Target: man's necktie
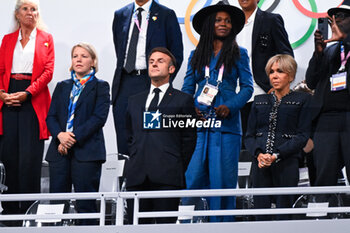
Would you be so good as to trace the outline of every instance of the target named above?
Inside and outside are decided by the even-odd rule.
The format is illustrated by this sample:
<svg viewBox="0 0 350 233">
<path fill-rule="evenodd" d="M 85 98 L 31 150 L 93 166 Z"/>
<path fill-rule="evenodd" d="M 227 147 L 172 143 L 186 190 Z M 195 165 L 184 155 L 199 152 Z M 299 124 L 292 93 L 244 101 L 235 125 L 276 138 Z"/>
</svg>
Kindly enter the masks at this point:
<svg viewBox="0 0 350 233">
<path fill-rule="evenodd" d="M 138 8 L 137 10 L 138 26 L 135 21 L 134 25 L 130 41 L 128 51 L 126 63 L 124 69 L 129 73 L 135 70 L 136 56 L 137 46 L 139 35 L 139 26 L 141 29 L 142 18 L 141 13 L 143 10 L 143 8 Z"/>
<path fill-rule="evenodd" d="M 159 93 L 162 91 L 158 88 L 155 88 L 153 91 L 155 94 L 150 104 L 148 109 L 150 110 L 154 110 L 157 109 L 158 104 L 159 100 Z"/>
</svg>

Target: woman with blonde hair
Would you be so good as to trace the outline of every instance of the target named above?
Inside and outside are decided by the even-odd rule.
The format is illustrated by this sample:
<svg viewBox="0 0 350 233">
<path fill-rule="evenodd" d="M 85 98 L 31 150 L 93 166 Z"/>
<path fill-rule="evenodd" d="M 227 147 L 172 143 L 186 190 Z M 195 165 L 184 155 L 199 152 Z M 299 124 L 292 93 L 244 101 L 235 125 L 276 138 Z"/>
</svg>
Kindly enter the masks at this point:
<svg viewBox="0 0 350 233">
<path fill-rule="evenodd" d="M 16 24 L 15 31 L 3 37 L 0 52 L 0 159 L 4 164 L 6 169 L 7 175 L 5 184 L 9 187 L 7 193 L 35 193 L 40 192 L 41 164 L 43 156 L 44 140 L 49 138 L 49 133 L 45 121 L 51 100 L 48 85 L 53 76 L 54 66 L 54 45 L 52 36 L 48 33 L 42 30 L 42 24 L 39 11 L 39 0 L 17 0 L 14 13 Z M 20 202 L 6 202 L 2 204 L 4 209 L 3 214 L 15 214 L 24 213 L 31 203 Z"/>
<path fill-rule="evenodd" d="M 58 83 L 54 91 L 47 119 L 47 125 L 52 135 L 52 139 L 45 159 L 49 162 L 50 180 L 50 192 L 71 192 L 73 184 L 75 192 L 98 192 L 102 164 L 106 158 L 106 154 L 104 138 L 102 129 L 107 119 L 110 104 L 109 85 L 107 82 L 96 78 L 95 75 L 98 70 L 98 59 L 95 50 L 90 44 L 84 43 L 80 43 L 72 47 L 71 58 L 71 76 L 70 78 Z M 97 211 L 95 200 L 79 200 L 76 205 L 78 213 L 89 213 Z M 77 223 L 83 225 L 97 224 L 96 220 L 81 220 Z"/>
<path fill-rule="evenodd" d="M 309 139 L 311 124 L 308 106 L 309 106 L 310 95 L 306 93 L 291 91 L 290 84 L 295 78 L 297 68 L 297 64 L 292 56 L 279 54 L 270 58 L 265 68 L 267 74 L 274 91 L 270 94 L 257 95 L 254 99 L 248 122 L 247 132 L 245 142 L 246 147 L 254 157 L 252 166 L 253 188 L 274 187 L 296 187 L 299 180 L 299 160 L 301 157 L 301 151 Z M 294 195 L 281 195 L 275 197 L 276 204 L 277 208 L 291 208 L 295 200 Z M 254 196 L 254 204 L 256 208 L 271 208 L 272 196 Z M 290 215 L 279 215 L 278 219 L 289 219 Z M 268 219 L 269 217 L 264 216 L 256 218 L 260 220 Z"/>
</svg>

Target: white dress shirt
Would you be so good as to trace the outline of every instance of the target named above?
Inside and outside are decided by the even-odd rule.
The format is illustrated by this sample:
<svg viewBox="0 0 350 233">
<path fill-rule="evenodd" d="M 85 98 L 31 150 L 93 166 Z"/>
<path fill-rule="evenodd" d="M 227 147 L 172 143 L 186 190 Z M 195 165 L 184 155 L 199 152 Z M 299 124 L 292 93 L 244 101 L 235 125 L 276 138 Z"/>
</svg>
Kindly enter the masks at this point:
<svg viewBox="0 0 350 233">
<path fill-rule="evenodd" d="M 141 13 L 142 20 L 141 25 L 141 31 L 139 32 L 139 36 L 137 45 L 136 56 L 135 68 L 136 70 L 140 70 L 147 69 L 146 56 L 146 39 L 148 24 L 149 19 L 147 19 L 149 14 L 150 14 L 150 8 L 152 1 L 153 0 L 150 0 L 142 6 L 137 5 L 135 1 L 134 6 L 135 4 L 134 10 L 134 14 L 138 11 L 136 10 L 141 7 L 143 10 Z M 124 62 L 124 66 L 125 66 L 128 54 L 128 51 L 131 38 L 133 29 L 135 24 L 134 17 L 134 15 L 131 17 L 131 19 L 128 40 Z"/>
<path fill-rule="evenodd" d="M 23 49 L 21 42 L 20 42 L 22 39 L 21 31 L 20 29 L 18 39 L 17 41 L 13 55 L 13 57 L 11 73 L 32 73 L 33 69 L 33 65 L 35 49 L 35 45 L 37 32 L 36 27 L 31 33 L 29 37 L 29 41 Z"/>
<path fill-rule="evenodd" d="M 152 100 L 155 95 L 156 94 L 152 91 L 156 88 L 153 84 L 151 84 L 150 91 L 147 97 L 145 108 L 147 111 L 148 109 L 150 104 Z M 161 102 L 161 101 L 170 85 L 171 84 L 167 83 L 165 84 L 164 84 L 158 87 L 160 89 L 159 96 L 158 106 Z"/>
<path fill-rule="evenodd" d="M 252 38 L 254 25 L 256 14 L 258 8 L 256 8 L 252 15 L 249 17 L 242 30 L 237 36 L 236 39 L 238 44 L 243 47 L 247 49 L 250 60 L 250 67 L 252 72 Z M 265 92 L 255 81 L 253 77 L 253 83 L 254 91 L 252 96 L 249 100 L 248 102 L 252 102 L 254 100 L 254 96 L 261 94 L 265 94 Z M 264 22 L 259 22 L 262 23 Z"/>
</svg>

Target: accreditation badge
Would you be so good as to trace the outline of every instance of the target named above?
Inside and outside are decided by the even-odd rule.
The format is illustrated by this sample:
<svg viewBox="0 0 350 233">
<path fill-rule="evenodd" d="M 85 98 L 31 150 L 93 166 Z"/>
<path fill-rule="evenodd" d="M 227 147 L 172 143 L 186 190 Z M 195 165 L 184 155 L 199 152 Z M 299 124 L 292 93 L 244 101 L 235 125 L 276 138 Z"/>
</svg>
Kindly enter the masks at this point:
<svg viewBox="0 0 350 233">
<path fill-rule="evenodd" d="M 214 100 L 214 99 L 218 92 L 218 88 L 215 86 L 208 84 L 206 84 L 203 88 L 201 93 L 197 98 L 198 103 L 208 106 L 211 106 Z"/>
<path fill-rule="evenodd" d="M 347 85 L 347 72 L 342 72 L 340 73 L 335 74 L 330 78 L 331 86 L 331 91 L 338 91 L 346 89 Z"/>
</svg>

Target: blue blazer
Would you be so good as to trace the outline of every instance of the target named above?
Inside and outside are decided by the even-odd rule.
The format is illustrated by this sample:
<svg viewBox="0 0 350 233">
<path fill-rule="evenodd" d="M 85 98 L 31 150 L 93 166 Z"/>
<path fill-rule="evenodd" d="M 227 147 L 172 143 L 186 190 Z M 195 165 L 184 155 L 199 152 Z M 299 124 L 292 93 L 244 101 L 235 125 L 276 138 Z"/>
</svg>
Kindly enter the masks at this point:
<svg viewBox="0 0 350 233">
<path fill-rule="evenodd" d="M 280 153 L 280 159 L 286 159 L 290 157 L 299 157 L 302 150 L 310 136 L 311 126 L 311 114 L 309 106 L 311 95 L 307 93 L 299 92 L 292 92 L 282 98 L 277 117 L 277 124 L 275 134 L 274 153 Z M 266 146 L 269 130 L 269 120 L 274 101 L 272 94 L 264 94 L 262 95 L 255 96 L 250 113 L 245 141 L 245 145 L 247 149 L 252 155 L 256 156 L 260 153 L 266 153 Z"/>
<path fill-rule="evenodd" d="M 107 119 L 110 104 L 109 85 L 107 82 L 95 78 L 95 79 L 87 83 L 79 98 L 76 106 L 73 130 L 77 143 L 68 151 L 80 161 L 105 161 L 106 155 L 105 145 L 102 127 L 103 127 Z M 58 83 L 54 91 L 48 115 L 46 120 L 48 128 L 52 136 L 52 138 L 46 157 L 46 161 L 58 161 L 63 157 L 58 152 L 58 146 L 60 143 L 56 136 L 61 132 L 65 132 L 68 115 L 68 110 L 70 94 L 72 89 L 73 81 L 69 79 Z"/>
<path fill-rule="evenodd" d="M 220 105 L 225 105 L 230 109 L 230 113 L 228 117 L 222 121 L 222 125 L 220 129 L 215 129 L 224 132 L 228 132 L 236 134 L 242 134 L 241 125 L 240 114 L 239 110 L 243 107 L 250 98 L 253 92 L 253 83 L 252 76 L 249 65 L 249 57 L 245 48 L 240 47 L 240 52 L 241 56 L 231 71 L 225 70 L 222 83 L 219 87 L 219 91 L 215 99 L 214 107 L 218 107 Z M 206 83 L 205 74 L 205 68 L 203 67 L 202 73 L 194 72 L 190 64 L 194 53 L 194 51 L 192 51 L 189 58 L 187 71 L 184 80 L 182 91 L 191 95 L 194 95 L 195 105 L 200 110 L 205 110 L 205 106 L 198 104 L 197 99 Z M 213 56 L 210 63 L 210 76 L 209 83 L 216 86 L 219 71 L 215 69 L 216 64 L 220 54 L 215 57 Z M 240 90 L 236 93 L 237 83 L 239 79 Z"/>
<path fill-rule="evenodd" d="M 183 50 L 182 35 L 176 15 L 174 11 L 152 0 L 152 5 L 150 11 L 149 23 L 148 25 L 146 39 L 146 58 L 151 50 L 156 47 L 166 47 L 175 56 L 177 64 L 175 73 L 173 77 L 175 76 L 181 66 L 183 59 Z M 112 103 L 114 103 L 118 94 L 123 66 L 126 53 L 130 24 L 134 10 L 134 2 L 128 5 L 116 11 L 115 10 L 113 25 L 113 37 L 117 59 L 117 66 L 116 68 L 112 86 Z"/>
</svg>

